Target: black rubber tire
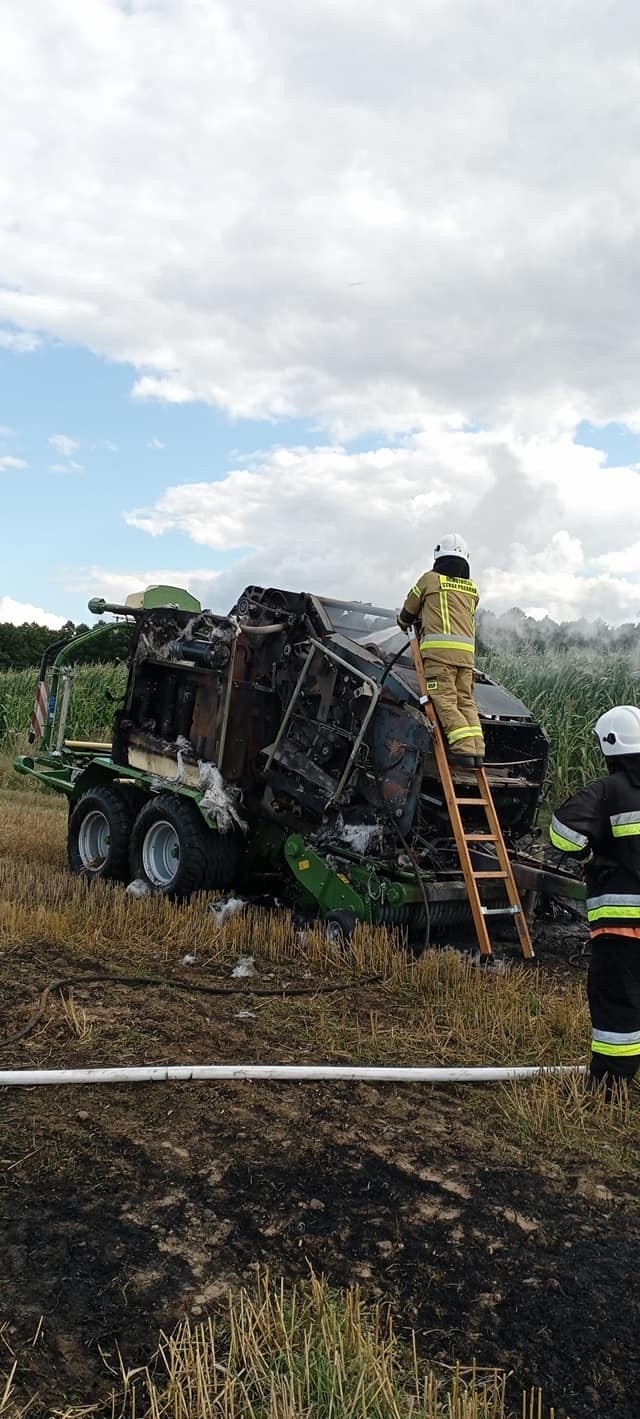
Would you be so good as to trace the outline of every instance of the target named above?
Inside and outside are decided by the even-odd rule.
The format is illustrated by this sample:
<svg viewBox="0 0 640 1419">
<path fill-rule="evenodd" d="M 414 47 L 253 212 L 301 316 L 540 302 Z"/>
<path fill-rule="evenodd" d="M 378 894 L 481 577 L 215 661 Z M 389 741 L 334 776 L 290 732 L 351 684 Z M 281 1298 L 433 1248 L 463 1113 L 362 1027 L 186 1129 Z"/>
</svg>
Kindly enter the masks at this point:
<svg viewBox="0 0 640 1419">
<path fill-rule="evenodd" d="M 132 825 L 140 797 L 135 790 L 133 798 L 126 788 L 116 785 L 98 785 L 84 793 L 70 809 L 67 844 L 68 861 L 72 872 L 92 880 L 99 878 L 125 882 L 129 882 L 129 848 Z M 82 825 L 91 813 L 101 813 L 108 822 L 109 840 L 106 855 L 99 865 L 91 866 L 81 855 L 79 843 Z"/>
<path fill-rule="evenodd" d="M 207 847 L 208 866 L 204 885 L 207 890 L 217 890 L 231 887 L 236 884 L 239 858 L 239 838 L 236 832 L 230 831 L 224 834 L 214 830 L 208 830 Z"/>
<path fill-rule="evenodd" d="M 152 798 L 138 815 L 131 834 L 129 858 L 129 878 L 149 881 L 152 888 L 173 900 L 183 901 L 208 886 L 208 880 L 211 830 L 207 827 L 195 802 L 189 798 L 175 793 L 162 793 Z M 149 879 L 143 864 L 143 845 L 152 826 L 164 821 L 172 825 L 178 840 L 179 855 L 174 876 L 163 886 Z"/>
<path fill-rule="evenodd" d="M 350 941 L 358 921 L 354 912 L 348 909 L 335 909 L 327 914 L 323 919 L 328 938 L 336 945 L 341 952 L 345 953 L 348 949 Z"/>
</svg>

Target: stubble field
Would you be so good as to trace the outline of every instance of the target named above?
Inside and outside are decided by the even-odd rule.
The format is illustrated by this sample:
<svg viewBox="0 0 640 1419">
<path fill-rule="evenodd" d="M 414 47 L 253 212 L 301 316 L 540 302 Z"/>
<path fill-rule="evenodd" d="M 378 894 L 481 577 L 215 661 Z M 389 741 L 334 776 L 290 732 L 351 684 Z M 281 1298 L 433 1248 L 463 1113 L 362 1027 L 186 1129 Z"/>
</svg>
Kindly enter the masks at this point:
<svg viewBox="0 0 640 1419">
<path fill-rule="evenodd" d="M 629 1103 L 592 1101 L 576 1079 L 497 1087 L 288 1084 L 162 1085 L 0 1091 L 0 1415 L 170 1417 L 174 1419 L 338 1419 L 504 1419 L 508 1415 L 622 1419 L 637 1413 L 639 1388 L 637 1271 L 640 1257 L 638 1090 Z M 334 955 L 320 932 L 299 936 L 288 918 L 254 911 L 219 928 L 203 900 L 179 909 L 158 898 L 134 900 L 117 887 L 71 879 L 65 864 L 65 807 L 5 774 L 0 792 L 0 1036 L 0 1068 L 89 1064 L 245 1061 L 434 1063 L 582 1062 L 588 1057 L 582 926 L 561 920 L 539 925 L 537 963 L 481 972 L 455 950 L 412 960 L 383 932 L 360 930 L 348 961 Z M 564 721 L 569 777 L 579 775 L 577 714 L 588 716 L 605 687 L 596 685 L 588 705 L 580 688 Z M 94 734 L 106 721 L 94 707 L 74 732 Z M 234 979 L 234 962 L 254 956 L 257 975 Z M 533 703 L 514 673 L 507 683 Z"/>
</svg>

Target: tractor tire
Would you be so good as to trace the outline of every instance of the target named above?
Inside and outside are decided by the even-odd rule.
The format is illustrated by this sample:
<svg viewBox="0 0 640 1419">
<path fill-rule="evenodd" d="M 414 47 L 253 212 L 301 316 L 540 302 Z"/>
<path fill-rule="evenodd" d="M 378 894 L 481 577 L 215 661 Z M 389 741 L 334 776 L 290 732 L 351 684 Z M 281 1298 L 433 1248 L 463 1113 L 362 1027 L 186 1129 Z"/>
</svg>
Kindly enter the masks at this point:
<svg viewBox="0 0 640 1419">
<path fill-rule="evenodd" d="M 92 880 L 98 878 L 127 882 L 129 878 L 128 863 L 130 837 L 135 814 L 139 805 L 139 795 L 131 796 L 127 790 L 117 785 L 98 785 L 84 793 L 70 811 L 67 843 L 68 861 L 72 872 Z"/>
<path fill-rule="evenodd" d="M 207 848 L 207 870 L 204 885 L 205 889 L 215 891 L 233 887 L 236 883 L 239 860 L 239 835 L 232 831 L 225 833 L 214 831 L 208 831 Z"/>
<path fill-rule="evenodd" d="M 129 858 L 129 873 L 131 878 L 147 881 L 152 889 L 176 901 L 184 901 L 207 886 L 212 832 L 206 825 L 198 808 L 193 800 L 175 793 L 164 793 L 152 798 L 137 816 L 131 835 Z"/>
<path fill-rule="evenodd" d="M 348 909 L 336 909 L 327 914 L 323 920 L 327 938 L 331 945 L 335 946 L 340 954 L 346 955 L 348 951 L 349 944 L 358 920 L 354 912 Z"/>
</svg>

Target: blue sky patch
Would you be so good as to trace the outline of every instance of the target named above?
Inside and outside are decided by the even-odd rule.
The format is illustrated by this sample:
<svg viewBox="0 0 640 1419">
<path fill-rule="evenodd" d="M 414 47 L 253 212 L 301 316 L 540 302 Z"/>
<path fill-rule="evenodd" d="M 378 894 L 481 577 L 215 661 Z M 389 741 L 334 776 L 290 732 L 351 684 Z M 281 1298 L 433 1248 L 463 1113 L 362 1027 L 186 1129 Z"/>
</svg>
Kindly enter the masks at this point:
<svg viewBox="0 0 640 1419">
<path fill-rule="evenodd" d="M 605 467 L 629 466 L 640 462 L 640 434 L 634 433 L 627 425 L 612 422 L 602 426 L 595 426 L 583 420 L 576 428 L 574 442 L 580 445 L 597 449 L 606 453 Z"/>
<path fill-rule="evenodd" d="M 77 620 L 86 617 L 86 596 L 64 589 L 68 573 L 79 566 L 101 565 L 115 571 L 152 567 L 223 569 L 241 555 L 241 548 L 226 553 L 195 545 L 188 535 L 175 530 L 156 538 L 124 522 L 124 512 L 154 503 L 168 486 L 180 483 L 217 481 L 256 451 L 278 444 L 329 443 L 310 421 L 236 421 L 208 405 L 196 403 L 178 405 L 130 397 L 138 372 L 130 366 L 111 363 L 81 348 L 49 342 L 31 353 L 0 350 L 0 427 L 10 431 L 0 435 L 0 488 L 2 519 L 0 593 Z M 24 461 L 27 468 L 2 467 L 2 457 Z"/>
</svg>

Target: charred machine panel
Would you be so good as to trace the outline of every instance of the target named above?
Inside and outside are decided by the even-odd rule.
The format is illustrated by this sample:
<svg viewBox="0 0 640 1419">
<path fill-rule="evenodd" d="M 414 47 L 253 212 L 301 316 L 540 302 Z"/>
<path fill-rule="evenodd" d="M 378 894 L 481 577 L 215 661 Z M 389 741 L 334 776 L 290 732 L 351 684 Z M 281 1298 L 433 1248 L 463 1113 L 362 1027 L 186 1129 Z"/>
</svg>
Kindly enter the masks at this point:
<svg viewBox="0 0 640 1419">
<path fill-rule="evenodd" d="M 185 782 L 197 783 L 200 764 L 212 764 L 247 796 L 254 812 L 337 837 L 335 841 L 367 840 L 369 853 L 385 855 L 398 835 L 414 834 L 424 845 L 449 837 L 447 812 L 430 748 L 430 731 L 419 709 L 418 690 L 408 651 L 392 662 L 404 643 L 391 610 L 255 586 L 248 587 L 227 617 L 157 608 L 137 618 L 126 699 L 114 725 L 114 759 L 166 779 L 175 776 L 177 757 Z M 487 756 L 497 775 L 494 794 L 504 829 L 516 837 L 527 833 L 533 825 L 547 760 L 547 739 L 523 704 L 485 676 L 477 674 L 476 695 L 487 744 Z"/>
<path fill-rule="evenodd" d="M 65 744 L 66 689 L 59 716 L 50 709 L 44 748 L 35 759 L 24 755 L 15 766 L 67 794 L 72 805 L 109 784 L 133 816 L 131 864 L 156 873 L 156 886 L 175 895 L 230 882 L 251 894 L 262 885 L 326 916 L 329 907 L 348 910 L 355 919 L 412 925 L 467 908 L 449 817 L 407 644 L 390 609 L 280 589 L 249 586 L 226 616 L 201 609 L 189 594 L 174 588 L 151 588 L 122 607 L 94 601 L 90 609 L 111 611 L 130 619 L 132 636 L 126 692 L 114 720 L 110 756 L 101 745 Z M 544 733 L 522 702 L 480 672 L 476 674 L 476 696 L 487 747 L 493 798 L 511 851 L 533 830 L 549 748 Z M 64 677 L 64 648 L 53 661 L 56 686 Z M 107 812 L 107 798 L 91 808 L 90 826 Z M 198 841 L 198 870 L 187 863 L 189 844 Z M 117 863 L 105 867 L 113 876 L 122 871 L 123 847 Z M 102 871 L 90 853 L 82 870 Z"/>
</svg>

